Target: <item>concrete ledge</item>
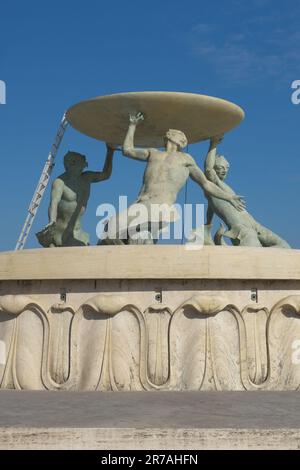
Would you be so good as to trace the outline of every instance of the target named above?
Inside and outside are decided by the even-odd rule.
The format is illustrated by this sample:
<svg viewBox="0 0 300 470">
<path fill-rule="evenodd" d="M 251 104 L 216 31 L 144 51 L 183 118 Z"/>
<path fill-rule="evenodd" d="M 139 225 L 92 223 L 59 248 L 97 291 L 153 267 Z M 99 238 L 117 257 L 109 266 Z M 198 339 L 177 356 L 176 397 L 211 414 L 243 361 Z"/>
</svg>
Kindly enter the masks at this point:
<svg viewBox="0 0 300 470">
<path fill-rule="evenodd" d="M 223 247 L 207 247 L 197 250 L 192 250 L 180 245 L 158 246 L 112 246 L 56 248 L 29 250 L 0 253 L 0 280 L 90 279 L 235 279 L 300 280 L 300 250 L 291 250 L 268 248 Z"/>
<path fill-rule="evenodd" d="M 0 391 L 0 449 L 173 449 L 300 449 L 300 413 L 298 392 L 152 392 L 146 394 L 137 392 L 110 393 L 42 392 Z"/>
<path fill-rule="evenodd" d="M 148 428 L 142 429 L 122 428 L 26 428 L 22 429 L 0 428 L 0 450 L 126 450 L 300 450 L 300 429 L 294 429 L 187 429 L 174 429 Z"/>
</svg>

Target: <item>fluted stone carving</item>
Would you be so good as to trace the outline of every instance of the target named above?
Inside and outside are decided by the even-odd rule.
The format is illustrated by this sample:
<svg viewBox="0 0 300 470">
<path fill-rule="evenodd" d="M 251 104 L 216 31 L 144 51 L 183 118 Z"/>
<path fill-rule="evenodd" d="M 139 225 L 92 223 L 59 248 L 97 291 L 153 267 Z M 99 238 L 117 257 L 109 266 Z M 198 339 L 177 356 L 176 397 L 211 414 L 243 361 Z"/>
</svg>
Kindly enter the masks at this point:
<svg viewBox="0 0 300 470">
<path fill-rule="evenodd" d="M 150 305 L 145 309 L 135 303 L 134 293 L 94 295 L 77 308 L 64 302 L 47 306 L 41 301 L 26 295 L 0 295 L 0 378 L 1 388 L 41 390 L 97 390 L 102 391 L 149 390 L 297 390 L 300 385 L 300 295 L 291 295 L 282 299 L 270 309 L 255 303 L 241 309 L 230 303 L 230 291 L 228 296 L 194 294 L 175 309 L 160 302 Z"/>
</svg>

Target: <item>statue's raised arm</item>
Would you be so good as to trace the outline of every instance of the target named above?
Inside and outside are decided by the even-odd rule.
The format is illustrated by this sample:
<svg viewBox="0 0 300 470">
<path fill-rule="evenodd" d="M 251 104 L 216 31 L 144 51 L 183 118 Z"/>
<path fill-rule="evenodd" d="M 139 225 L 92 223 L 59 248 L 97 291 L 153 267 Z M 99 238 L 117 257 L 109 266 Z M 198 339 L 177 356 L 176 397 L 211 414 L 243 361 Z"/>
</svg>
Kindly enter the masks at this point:
<svg viewBox="0 0 300 470">
<path fill-rule="evenodd" d="M 113 146 L 109 144 L 106 144 L 106 157 L 104 165 L 102 171 L 85 171 L 82 175 L 83 177 L 91 183 L 94 183 L 106 180 L 110 178 L 112 171 L 113 160 L 114 150 L 115 150 Z"/>
<path fill-rule="evenodd" d="M 218 185 L 220 184 L 220 180 L 215 170 L 217 151 L 217 145 L 223 140 L 223 136 L 215 136 L 210 139 L 210 145 L 205 161 L 205 174 L 208 180 Z"/>
<path fill-rule="evenodd" d="M 123 148 L 123 155 L 134 159 L 143 161 L 147 161 L 150 153 L 150 149 L 135 148 L 134 143 L 134 137 L 137 125 L 144 121 L 144 115 L 140 112 L 135 115 L 129 115 L 129 125 L 127 133 L 124 141 Z"/>
</svg>

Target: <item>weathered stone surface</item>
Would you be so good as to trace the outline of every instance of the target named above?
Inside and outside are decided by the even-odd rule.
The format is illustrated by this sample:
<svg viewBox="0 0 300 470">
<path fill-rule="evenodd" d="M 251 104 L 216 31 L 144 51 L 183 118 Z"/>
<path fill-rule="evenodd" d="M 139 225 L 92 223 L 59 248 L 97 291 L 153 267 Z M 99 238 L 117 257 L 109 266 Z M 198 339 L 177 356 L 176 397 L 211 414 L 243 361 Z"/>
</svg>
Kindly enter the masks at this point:
<svg viewBox="0 0 300 470">
<path fill-rule="evenodd" d="M 300 250 L 289 250 L 270 248 L 266 250 L 260 248 L 238 247 L 208 246 L 198 249 L 191 249 L 187 246 L 173 245 L 164 245 L 152 246 L 126 246 L 76 247 L 40 249 L 28 249 L 17 252 L 0 252 L 0 281 L 17 280 L 58 280 L 77 279 L 104 280 L 113 279 L 117 280 L 178 279 L 217 280 L 233 280 L 300 281 Z"/>
<path fill-rule="evenodd" d="M 211 248 L 193 252 L 193 265 L 190 260 L 190 252 L 182 247 L 176 247 L 177 255 L 169 247 L 108 249 L 104 248 L 69 248 L 38 250 L 45 265 L 40 260 L 41 278 L 37 279 L 37 268 L 32 264 L 36 255 L 30 257 L 26 252 L 1 254 L 2 259 L 11 260 L 7 278 L 32 280 L 2 280 L 0 287 L 0 332 L 1 350 L 0 379 L 1 387 L 31 390 L 97 390 L 102 391 L 179 390 L 297 390 L 300 385 L 300 289 L 299 269 L 292 263 L 300 257 L 297 251 L 231 248 L 220 248 L 213 253 Z M 82 267 L 71 267 L 78 279 L 69 279 L 70 268 L 67 263 L 78 258 Z M 156 251 L 166 260 L 160 267 L 148 256 Z M 229 280 L 231 261 L 236 274 L 240 273 L 242 279 Z M 135 279 L 125 280 L 126 266 L 135 265 L 130 273 Z M 276 251 L 277 258 L 272 274 L 270 256 Z M 85 279 L 89 273 L 96 273 L 99 266 L 98 279 Z M 197 271 L 195 259 L 199 258 L 198 279 L 190 279 Z M 220 275 L 217 279 L 217 254 Z M 145 262 L 138 263 L 138 254 Z M 173 264 L 174 278 L 170 279 Z M 116 253 L 122 254 L 116 262 Z M 227 279 L 224 275 L 227 261 Z M 24 259 L 32 260 L 27 266 Z M 113 254 L 110 264 L 108 254 Z M 56 269 L 56 279 L 51 279 Z M 182 272 L 178 272 L 177 260 Z M 248 273 L 247 258 L 250 266 Z"/>
</svg>

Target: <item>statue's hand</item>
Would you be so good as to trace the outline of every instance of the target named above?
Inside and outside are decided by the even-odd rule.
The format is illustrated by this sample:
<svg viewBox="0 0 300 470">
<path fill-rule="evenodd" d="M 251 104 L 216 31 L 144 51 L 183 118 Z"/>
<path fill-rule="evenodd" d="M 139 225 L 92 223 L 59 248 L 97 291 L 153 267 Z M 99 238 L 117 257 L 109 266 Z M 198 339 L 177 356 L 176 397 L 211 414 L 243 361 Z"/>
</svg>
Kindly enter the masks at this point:
<svg viewBox="0 0 300 470">
<path fill-rule="evenodd" d="M 106 143 L 106 145 L 107 151 L 114 152 L 116 149 L 117 151 L 117 146 L 114 144 L 110 143 Z"/>
<path fill-rule="evenodd" d="M 224 137 L 224 135 L 222 134 L 220 135 L 218 135 L 211 137 L 211 144 L 216 146 L 217 145 L 221 143 Z"/>
<path fill-rule="evenodd" d="M 234 195 L 233 196 L 230 202 L 238 211 L 242 211 L 245 210 L 246 206 L 244 199 L 242 196 Z"/>
<path fill-rule="evenodd" d="M 129 117 L 130 123 L 136 125 L 137 125 L 145 119 L 143 113 L 139 112 L 135 115 L 131 114 Z"/>
</svg>

